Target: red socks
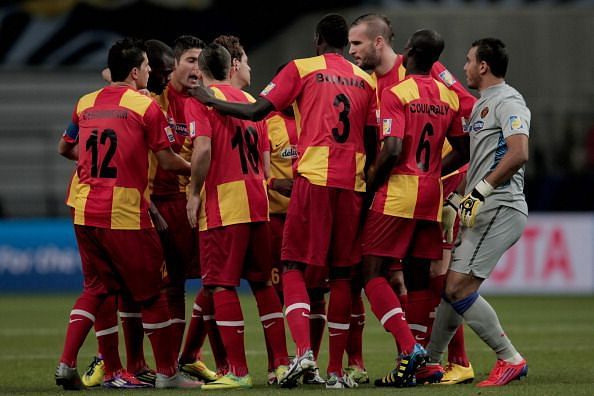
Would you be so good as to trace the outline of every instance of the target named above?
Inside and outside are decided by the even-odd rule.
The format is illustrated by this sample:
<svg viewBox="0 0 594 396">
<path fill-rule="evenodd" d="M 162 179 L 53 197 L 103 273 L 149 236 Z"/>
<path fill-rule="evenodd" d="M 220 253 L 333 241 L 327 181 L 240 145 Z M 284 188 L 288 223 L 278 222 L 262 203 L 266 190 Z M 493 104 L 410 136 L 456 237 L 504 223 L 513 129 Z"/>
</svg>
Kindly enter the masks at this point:
<svg viewBox="0 0 594 396">
<path fill-rule="evenodd" d="M 158 299 L 142 306 L 142 322 L 144 330 L 148 337 L 151 343 L 156 363 L 158 373 L 168 376 L 174 375 L 177 370 L 177 358 L 176 353 L 172 347 L 172 330 L 170 326 L 170 317 L 167 300 L 164 293 L 160 293 Z"/>
<path fill-rule="evenodd" d="M 105 367 L 105 373 L 108 378 L 122 369 L 122 365 L 119 354 L 118 345 L 118 329 L 117 312 L 116 295 L 108 295 L 103 302 L 96 316 L 96 320 L 94 326 L 98 344 L 98 348 L 103 358 Z"/>
<path fill-rule="evenodd" d="M 349 279 L 335 279 L 330 282 L 330 297 L 328 307 L 329 354 L 328 374 L 335 373 L 340 376 L 343 376 L 342 363 L 343 357 L 349 335 L 350 320 L 352 300 L 351 295 L 351 283 Z"/>
<path fill-rule="evenodd" d="M 266 286 L 262 287 L 253 287 L 252 290 L 257 303 L 258 309 L 264 332 L 267 348 L 269 351 L 269 358 L 273 358 L 269 363 L 269 368 L 275 368 L 281 365 L 288 365 L 289 363 L 286 342 L 283 313 L 279 298 L 272 286 Z"/>
<path fill-rule="evenodd" d="M 363 368 L 365 368 L 362 351 L 363 350 L 362 343 L 362 337 L 365 324 L 365 310 L 361 294 L 361 290 L 358 290 L 357 293 L 352 296 L 352 303 L 350 323 L 349 334 L 346 350 L 348 357 L 348 365 Z"/>
<path fill-rule="evenodd" d="M 396 341 L 401 346 L 401 353 L 409 355 L 411 353 L 415 343 L 414 339 L 409 328 L 399 301 L 386 279 L 382 277 L 378 277 L 369 281 L 365 286 L 365 291 L 374 313 L 386 330 L 392 333 Z"/>
<path fill-rule="evenodd" d="M 204 343 L 206 335 L 206 328 L 203 316 L 204 314 L 204 307 L 209 304 L 210 296 L 207 295 L 205 290 L 203 287 L 197 295 L 194 302 L 191 317 L 190 325 L 189 325 L 184 347 L 179 360 L 179 364 L 187 364 L 192 363 L 201 358 L 200 351 Z"/>
<path fill-rule="evenodd" d="M 408 304 L 405 306 L 406 318 L 412 333 L 416 341 L 425 347 L 429 341 L 433 320 L 433 314 L 435 307 L 433 294 L 431 290 L 421 290 L 421 291 L 408 292 Z"/>
<path fill-rule="evenodd" d="M 311 346 L 315 359 L 317 360 L 326 324 L 326 304 L 323 293 L 319 293 L 314 297 L 310 295 L 311 302 L 310 318 L 310 340 Z"/>
<path fill-rule="evenodd" d="M 288 270 L 283 273 L 283 289 L 286 309 L 285 314 L 290 331 L 297 348 L 296 353 L 298 357 L 311 348 L 309 322 L 310 306 L 309 297 L 307 293 L 303 273 L 299 270 Z"/>
<path fill-rule="evenodd" d="M 102 302 L 102 298 L 93 295 L 84 290 L 75 303 L 70 314 L 69 323 L 67 330 L 64 347 L 60 362 L 64 363 L 70 367 L 76 367 L 77 355 L 83 343 L 95 320 L 95 316 Z"/>
<path fill-rule="evenodd" d="M 134 374 L 147 368 L 147 364 L 144 357 L 144 351 L 143 347 L 144 333 L 142 322 L 141 306 L 129 296 L 120 295 L 118 302 L 118 306 L 119 314 L 125 340 L 126 354 L 126 366 L 128 372 Z"/>
<path fill-rule="evenodd" d="M 172 343 L 176 356 L 180 351 L 184 334 L 186 321 L 185 320 L 185 289 L 184 282 L 180 284 L 171 284 L 166 290 L 168 304 L 170 315 L 171 331 L 173 335 Z"/>
<path fill-rule="evenodd" d="M 244 337 L 244 323 L 240 303 L 235 289 L 228 289 L 214 292 L 215 319 L 227 354 L 227 358 L 229 365 L 229 371 L 235 375 L 241 377 L 247 375 L 248 371 L 245 354 Z"/>
<path fill-rule="evenodd" d="M 460 325 L 457 330 L 453 337 L 448 346 L 448 362 L 457 364 L 466 367 L 470 364 L 465 350 L 464 335 L 464 326 Z"/>
</svg>

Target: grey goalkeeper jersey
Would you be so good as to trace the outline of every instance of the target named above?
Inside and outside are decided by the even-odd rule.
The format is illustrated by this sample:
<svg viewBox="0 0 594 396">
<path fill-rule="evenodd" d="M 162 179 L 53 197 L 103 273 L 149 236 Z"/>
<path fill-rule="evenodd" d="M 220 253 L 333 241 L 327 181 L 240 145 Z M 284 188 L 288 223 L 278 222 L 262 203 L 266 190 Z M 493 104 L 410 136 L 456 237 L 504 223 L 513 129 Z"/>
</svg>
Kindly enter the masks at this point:
<svg viewBox="0 0 594 396">
<path fill-rule="evenodd" d="M 475 104 L 469 120 L 465 123 L 465 131 L 469 133 L 470 139 L 470 161 L 467 176 L 466 194 L 470 193 L 475 185 L 494 170 L 508 150 L 505 139 L 513 134 L 522 134 L 529 135 L 529 130 L 531 114 L 521 94 L 505 82 L 488 88 L 481 92 L 481 97 Z M 497 187 L 491 195 L 487 197 L 483 211 L 502 205 L 509 206 L 527 215 L 528 209 L 523 191 L 524 185 L 524 168 L 522 167 L 512 177 L 509 181 Z"/>
</svg>

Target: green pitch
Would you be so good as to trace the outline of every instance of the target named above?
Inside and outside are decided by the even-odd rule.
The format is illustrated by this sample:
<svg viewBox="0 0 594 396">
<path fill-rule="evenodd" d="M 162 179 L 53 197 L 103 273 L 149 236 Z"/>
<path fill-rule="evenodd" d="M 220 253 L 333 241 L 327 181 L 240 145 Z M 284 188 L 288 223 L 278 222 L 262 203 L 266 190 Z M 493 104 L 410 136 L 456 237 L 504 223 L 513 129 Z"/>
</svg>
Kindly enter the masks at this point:
<svg viewBox="0 0 594 396">
<path fill-rule="evenodd" d="M 570 396 L 594 394 L 594 297 L 490 297 L 490 301 L 498 312 L 504 327 L 516 346 L 529 362 L 529 375 L 526 379 L 503 388 L 493 389 L 478 389 L 473 384 L 449 386 L 428 386 L 411 389 L 376 389 L 368 385 L 355 390 L 343 391 L 359 394 L 375 394 L 396 393 L 411 395 L 565 395 Z M 61 352 L 68 314 L 75 299 L 74 295 L 44 295 L 10 296 L 0 295 L 0 395 L 53 395 L 65 393 L 54 384 L 53 373 Z M 246 346 L 249 365 L 256 387 L 250 391 L 238 391 L 253 394 L 298 394 L 320 392 L 338 392 L 315 387 L 302 387 L 292 390 L 283 390 L 266 387 L 266 356 L 262 333 L 253 298 L 244 294 L 242 302 L 246 325 Z M 369 308 L 364 343 L 364 350 L 367 368 L 372 380 L 384 374 L 390 369 L 396 354 L 392 337 L 381 329 Z M 466 329 L 468 354 L 474 367 L 477 380 L 485 379 L 494 362 L 494 356 L 470 330 Z M 80 353 L 78 364 L 81 375 L 95 351 L 96 342 L 92 331 Z M 327 362 L 327 345 L 325 340 L 322 349 L 319 364 L 324 373 Z M 139 390 L 140 394 L 155 393 L 162 395 L 191 393 L 187 391 L 149 391 Z M 121 394 L 120 391 L 90 390 L 94 394 Z M 213 368 L 212 356 L 206 346 L 205 361 Z M 149 361 L 153 361 L 148 343 L 145 348 Z M 289 352 L 293 352 L 293 344 L 289 343 Z M 188 305 L 193 299 L 193 295 L 187 298 Z"/>
</svg>

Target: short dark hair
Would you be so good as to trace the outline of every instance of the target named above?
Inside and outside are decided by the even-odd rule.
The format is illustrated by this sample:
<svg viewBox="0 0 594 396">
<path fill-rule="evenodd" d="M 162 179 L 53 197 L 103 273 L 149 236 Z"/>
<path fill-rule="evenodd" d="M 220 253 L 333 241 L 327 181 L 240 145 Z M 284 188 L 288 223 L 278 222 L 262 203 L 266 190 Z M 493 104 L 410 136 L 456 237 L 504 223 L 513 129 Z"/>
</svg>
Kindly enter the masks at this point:
<svg viewBox="0 0 594 396">
<path fill-rule="evenodd" d="M 112 81 L 117 82 L 124 81 L 128 76 L 133 68 L 139 68 L 144 60 L 144 56 L 146 51 L 143 41 L 135 38 L 128 37 L 123 39 L 116 41 L 110 49 L 108 55 L 108 68 L 110 69 Z"/>
<path fill-rule="evenodd" d="M 444 40 L 438 32 L 428 29 L 422 29 L 415 32 L 410 38 L 408 43 L 409 49 L 409 56 L 413 56 L 416 67 L 423 71 L 429 71 L 433 65 L 439 58 L 444 49 L 445 45 Z"/>
<path fill-rule="evenodd" d="M 190 35 L 183 35 L 175 39 L 173 48 L 175 56 L 175 58 L 179 61 L 184 52 L 190 49 L 196 48 L 199 49 L 203 49 L 206 47 L 206 43 L 202 40 L 194 36 Z"/>
<path fill-rule="evenodd" d="M 215 43 L 221 45 L 226 48 L 229 52 L 232 60 L 236 59 L 240 61 L 244 52 L 245 52 L 243 46 L 242 46 L 238 37 L 231 35 L 220 35 L 212 41 Z"/>
<path fill-rule="evenodd" d="M 169 75 L 172 71 L 174 66 L 174 52 L 168 45 L 161 41 L 153 39 L 145 41 L 146 52 L 151 70 L 148 81 L 147 87 L 149 91 L 158 94 L 162 93 L 169 80 Z"/>
<path fill-rule="evenodd" d="M 476 54 L 477 60 L 486 62 L 489 66 L 491 72 L 495 77 L 504 78 L 506 74 L 509 60 L 505 44 L 500 40 L 496 38 L 483 38 L 472 43 L 472 47 L 477 47 Z"/>
<path fill-rule="evenodd" d="M 374 38 L 378 36 L 382 36 L 387 42 L 391 42 L 394 37 L 394 33 L 392 27 L 391 22 L 388 17 L 382 14 L 374 13 L 369 13 L 361 15 L 352 22 L 351 27 L 353 27 L 365 23 L 367 26 L 367 35 Z"/>
<path fill-rule="evenodd" d="M 337 14 L 328 14 L 319 21 L 316 27 L 316 34 L 327 44 L 332 47 L 342 49 L 348 44 L 348 26 L 344 17 Z"/>
<path fill-rule="evenodd" d="M 222 45 L 216 43 L 212 43 L 207 45 L 200 54 L 198 58 L 198 65 L 201 71 L 209 77 L 219 81 L 225 80 L 228 76 L 231 65 L 231 56 L 228 50 Z"/>
</svg>

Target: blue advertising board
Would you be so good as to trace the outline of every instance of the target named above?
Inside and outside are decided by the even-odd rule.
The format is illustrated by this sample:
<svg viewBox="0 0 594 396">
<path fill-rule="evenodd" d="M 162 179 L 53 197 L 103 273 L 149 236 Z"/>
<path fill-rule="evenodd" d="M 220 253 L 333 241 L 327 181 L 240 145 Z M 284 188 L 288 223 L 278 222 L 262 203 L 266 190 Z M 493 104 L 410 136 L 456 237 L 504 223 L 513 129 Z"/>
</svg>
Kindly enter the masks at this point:
<svg viewBox="0 0 594 396">
<path fill-rule="evenodd" d="M 82 287 L 82 278 L 80 258 L 76 243 L 72 221 L 68 219 L 62 220 L 6 220 L 0 221 L 0 293 L 24 291 L 37 292 L 60 291 L 80 291 Z"/>
</svg>

